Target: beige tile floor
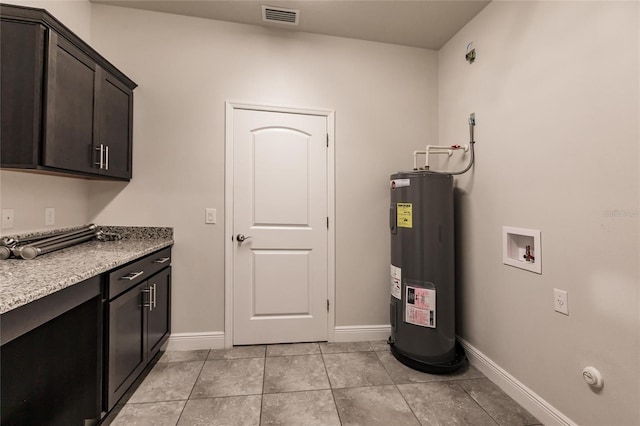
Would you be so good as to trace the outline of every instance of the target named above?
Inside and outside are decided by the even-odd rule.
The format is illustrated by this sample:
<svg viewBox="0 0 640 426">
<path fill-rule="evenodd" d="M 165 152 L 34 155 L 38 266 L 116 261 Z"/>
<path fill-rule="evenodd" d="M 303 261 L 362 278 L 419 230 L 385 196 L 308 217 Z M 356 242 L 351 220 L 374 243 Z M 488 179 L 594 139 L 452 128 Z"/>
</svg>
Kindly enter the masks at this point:
<svg viewBox="0 0 640 426">
<path fill-rule="evenodd" d="M 228 350 L 209 350 L 165 353 L 143 378 L 138 381 L 102 424 L 107 425 L 149 425 L 153 426 L 176 425 L 239 425 L 364 425 L 368 426 L 435 425 L 499 425 L 503 426 L 540 425 L 538 421 L 471 365 L 451 375 L 432 375 L 413 370 L 398 362 L 389 351 L 385 342 L 353 342 L 349 343 L 309 343 L 234 347 Z"/>
</svg>

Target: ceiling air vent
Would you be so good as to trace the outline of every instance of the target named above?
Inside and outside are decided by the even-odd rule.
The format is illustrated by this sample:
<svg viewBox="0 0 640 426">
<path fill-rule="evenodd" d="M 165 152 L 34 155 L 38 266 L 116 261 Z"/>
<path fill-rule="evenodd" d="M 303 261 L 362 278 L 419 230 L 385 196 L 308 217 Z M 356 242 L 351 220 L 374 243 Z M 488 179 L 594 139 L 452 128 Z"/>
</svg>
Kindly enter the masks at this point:
<svg viewBox="0 0 640 426">
<path fill-rule="evenodd" d="M 299 23 L 299 10 L 289 9 L 277 7 L 269 6 L 262 5 L 262 18 L 264 22 L 277 23 L 281 24 L 298 25 Z"/>
</svg>

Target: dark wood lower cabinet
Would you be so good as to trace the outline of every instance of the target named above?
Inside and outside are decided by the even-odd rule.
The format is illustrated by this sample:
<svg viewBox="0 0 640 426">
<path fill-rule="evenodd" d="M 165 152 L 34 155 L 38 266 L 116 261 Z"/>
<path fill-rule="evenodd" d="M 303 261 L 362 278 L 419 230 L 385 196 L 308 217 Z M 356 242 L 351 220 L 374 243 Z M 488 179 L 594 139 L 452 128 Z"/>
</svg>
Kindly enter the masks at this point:
<svg viewBox="0 0 640 426">
<path fill-rule="evenodd" d="M 94 288 L 98 292 L 93 297 L 4 344 L 0 347 L 1 394 L 0 425 L 78 425 L 95 424 L 100 420 L 102 404 L 101 398 L 102 338 L 102 298 L 99 292 L 99 276 L 78 285 Z M 44 303 L 31 302 L 37 304 L 35 312 L 31 306 L 25 305 L 24 313 L 28 314 L 21 323 L 29 322 L 34 316 L 43 314 L 52 307 Z M 3 313 L 3 321 L 15 321 L 20 314 L 19 308 L 6 317 Z M 2 324 L 6 326 L 13 328 L 10 324 Z"/>
<path fill-rule="evenodd" d="M 108 302 L 108 334 L 105 352 L 108 360 L 105 364 L 105 405 L 107 410 L 111 410 L 157 353 L 168 338 L 170 330 L 170 302 L 171 268 L 167 267 L 151 277 L 127 290 Z"/>
<path fill-rule="evenodd" d="M 171 266 L 171 248 L 169 247 L 133 261 L 113 271 L 94 277 L 2 314 L 0 321 L 0 425 L 43 425 L 84 426 L 96 424 L 110 411 L 156 355 L 170 334 Z"/>
<path fill-rule="evenodd" d="M 109 329 L 107 349 L 108 364 L 106 365 L 108 378 L 107 397 L 109 404 L 107 408 L 111 409 L 122 396 L 144 368 L 145 364 L 145 352 L 143 334 L 143 324 L 146 320 L 144 303 L 147 298 L 145 292 L 147 285 L 144 281 L 108 304 L 108 319 Z"/>
<path fill-rule="evenodd" d="M 147 328 L 147 335 L 148 359 L 153 358 L 167 339 L 170 332 L 169 326 L 170 322 L 170 302 L 171 268 L 167 267 L 162 271 L 153 276 L 148 282 L 150 287 L 153 286 L 153 307 L 149 309 L 148 313 Z"/>
</svg>

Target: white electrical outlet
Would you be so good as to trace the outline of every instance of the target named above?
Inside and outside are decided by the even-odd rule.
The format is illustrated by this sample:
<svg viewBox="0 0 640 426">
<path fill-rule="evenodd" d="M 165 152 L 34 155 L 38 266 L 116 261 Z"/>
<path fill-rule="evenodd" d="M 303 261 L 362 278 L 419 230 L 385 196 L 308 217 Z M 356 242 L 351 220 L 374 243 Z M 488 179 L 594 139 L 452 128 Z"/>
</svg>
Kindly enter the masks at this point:
<svg viewBox="0 0 640 426">
<path fill-rule="evenodd" d="M 554 310 L 565 315 L 569 315 L 568 304 L 568 294 L 565 290 L 554 289 Z"/>
<path fill-rule="evenodd" d="M 12 209 L 2 209 L 1 213 L 2 215 L 1 224 L 1 228 L 4 229 L 10 229 L 14 227 L 14 210 Z"/>
<path fill-rule="evenodd" d="M 216 209 L 210 208 L 206 208 L 205 211 L 205 224 L 215 224 L 217 220 L 217 214 Z"/>
<path fill-rule="evenodd" d="M 49 207 L 51 208 L 45 208 L 45 226 L 51 226 L 55 225 L 55 208 Z"/>
</svg>

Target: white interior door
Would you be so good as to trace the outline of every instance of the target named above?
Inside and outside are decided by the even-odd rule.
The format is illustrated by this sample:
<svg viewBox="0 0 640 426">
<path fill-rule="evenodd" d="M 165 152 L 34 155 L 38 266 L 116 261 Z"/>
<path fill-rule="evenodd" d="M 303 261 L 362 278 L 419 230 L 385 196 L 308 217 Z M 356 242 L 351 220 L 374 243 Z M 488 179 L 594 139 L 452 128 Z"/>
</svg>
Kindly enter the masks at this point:
<svg viewBox="0 0 640 426">
<path fill-rule="evenodd" d="M 328 237 L 327 222 L 327 117 L 323 116 L 247 109 L 236 109 L 233 118 L 233 345 L 327 340 Z"/>
</svg>

